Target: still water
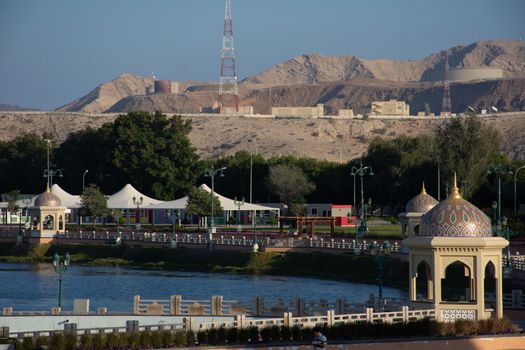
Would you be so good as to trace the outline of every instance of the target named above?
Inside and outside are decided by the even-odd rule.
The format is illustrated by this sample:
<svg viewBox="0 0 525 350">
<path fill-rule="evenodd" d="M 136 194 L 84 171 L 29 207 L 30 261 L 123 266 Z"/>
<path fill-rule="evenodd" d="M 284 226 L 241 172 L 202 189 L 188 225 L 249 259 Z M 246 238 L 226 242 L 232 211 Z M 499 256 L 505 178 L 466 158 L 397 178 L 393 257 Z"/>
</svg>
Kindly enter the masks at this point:
<svg viewBox="0 0 525 350">
<path fill-rule="evenodd" d="M 146 299 L 168 299 L 170 295 L 182 295 L 183 299 L 209 299 L 213 295 L 223 295 L 225 300 L 239 300 L 250 303 L 256 296 L 264 296 L 265 300 L 273 300 L 279 298 L 290 300 L 300 295 L 307 300 L 317 300 L 321 298 L 332 300 L 342 297 L 351 302 L 364 302 L 370 293 L 377 294 L 377 286 L 300 277 L 278 276 L 261 276 L 213 273 L 141 270 L 116 267 L 90 267 L 72 265 L 65 274 L 63 282 L 63 310 L 72 310 L 73 298 L 90 298 L 90 309 L 95 311 L 97 307 L 107 307 L 109 311 L 132 311 L 134 294 Z M 10 306 L 17 310 L 32 311 L 47 310 L 57 305 L 58 293 L 58 277 L 50 264 L 10 264 L 0 263 L 0 307 Z M 391 288 L 384 288 L 383 295 L 387 297 L 406 297 L 406 292 Z"/>
</svg>

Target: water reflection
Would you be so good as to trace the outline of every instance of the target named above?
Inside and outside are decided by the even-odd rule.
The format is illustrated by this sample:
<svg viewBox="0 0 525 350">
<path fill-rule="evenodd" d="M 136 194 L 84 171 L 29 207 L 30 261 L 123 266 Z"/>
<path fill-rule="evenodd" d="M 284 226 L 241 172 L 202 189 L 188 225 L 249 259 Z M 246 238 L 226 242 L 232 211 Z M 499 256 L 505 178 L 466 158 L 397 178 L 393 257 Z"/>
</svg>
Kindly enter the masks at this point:
<svg viewBox="0 0 525 350">
<path fill-rule="evenodd" d="M 63 288 L 63 305 L 66 310 L 72 309 L 73 298 L 89 298 L 92 310 L 103 306 L 114 311 L 132 311 L 133 296 L 138 294 L 147 299 L 168 299 L 170 295 L 179 294 L 185 299 L 209 299 L 213 295 L 223 295 L 226 300 L 239 300 L 249 303 L 258 295 L 270 300 L 279 298 L 290 299 L 301 296 L 308 300 L 328 299 L 333 300 L 342 297 L 351 302 L 362 302 L 368 298 L 369 293 L 377 293 L 377 286 L 298 277 L 292 277 L 257 275 L 239 275 L 231 274 L 129 269 L 118 267 L 89 267 L 72 265 L 65 274 Z M 0 264 L 0 307 L 11 306 L 16 310 L 47 310 L 57 304 L 58 278 L 51 264 Z M 406 297 L 406 292 L 386 287 L 383 294 L 388 297 Z"/>
</svg>

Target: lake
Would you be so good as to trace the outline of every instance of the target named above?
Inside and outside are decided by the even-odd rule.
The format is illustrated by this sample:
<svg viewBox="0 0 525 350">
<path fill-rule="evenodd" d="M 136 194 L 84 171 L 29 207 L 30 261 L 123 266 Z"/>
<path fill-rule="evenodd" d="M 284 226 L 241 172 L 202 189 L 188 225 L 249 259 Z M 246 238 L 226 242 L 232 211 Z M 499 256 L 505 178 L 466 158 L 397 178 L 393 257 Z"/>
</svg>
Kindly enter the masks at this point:
<svg viewBox="0 0 525 350">
<path fill-rule="evenodd" d="M 187 272 L 133 269 L 118 267 L 93 267 L 72 265 L 63 276 L 63 310 L 72 310 L 73 298 L 90 298 L 90 309 L 95 311 L 97 307 L 107 307 L 109 311 L 133 311 L 133 295 L 140 295 L 144 299 L 169 299 L 170 295 L 181 294 L 183 299 L 209 299 L 214 295 L 223 295 L 225 300 L 240 300 L 249 303 L 257 296 L 263 296 L 267 301 L 281 298 L 288 300 L 301 296 L 308 300 L 345 298 L 350 302 L 364 302 L 372 292 L 377 295 L 378 287 L 373 285 L 288 276 L 248 275 L 217 273 Z M 57 305 L 58 295 L 58 277 L 51 264 L 16 264 L 0 263 L 0 307 L 11 306 L 14 310 L 33 311 L 47 310 Z M 407 293 L 397 289 L 385 287 L 382 292 L 385 297 L 407 298 Z"/>
</svg>

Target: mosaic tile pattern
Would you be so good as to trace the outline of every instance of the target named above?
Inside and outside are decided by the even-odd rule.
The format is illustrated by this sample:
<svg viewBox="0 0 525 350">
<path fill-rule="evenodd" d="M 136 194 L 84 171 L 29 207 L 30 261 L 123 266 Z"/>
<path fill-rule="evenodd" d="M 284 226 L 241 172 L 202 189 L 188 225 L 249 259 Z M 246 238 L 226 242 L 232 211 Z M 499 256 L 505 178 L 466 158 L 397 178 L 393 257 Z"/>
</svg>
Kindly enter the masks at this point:
<svg viewBox="0 0 525 350">
<path fill-rule="evenodd" d="M 420 193 L 409 201 L 406 206 L 406 212 L 426 213 L 438 204 L 439 202 L 431 196 L 425 193 Z"/>
<path fill-rule="evenodd" d="M 454 322 L 459 319 L 468 320 L 476 320 L 477 316 L 477 311 L 475 310 L 441 310 L 441 320 L 444 322 Z"/>
<path fill-rule="evenodd" d="M 490 219 L 480 210 L 472 204 L 462 198 L 450 198 L 441 202 L 422 217 L 420 225 L 419 236 L 461 237 L 492 237 L 492 232 Z"/>
</svg>

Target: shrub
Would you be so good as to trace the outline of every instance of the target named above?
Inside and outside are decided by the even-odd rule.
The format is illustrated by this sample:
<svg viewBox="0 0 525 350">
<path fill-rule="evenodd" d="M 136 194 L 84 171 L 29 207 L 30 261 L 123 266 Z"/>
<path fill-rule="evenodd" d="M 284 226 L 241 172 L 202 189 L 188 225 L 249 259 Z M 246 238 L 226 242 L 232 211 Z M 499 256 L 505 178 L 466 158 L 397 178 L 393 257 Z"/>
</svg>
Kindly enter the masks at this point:
<svg viewBox="0 0 525 350">
<path fill-rule="evenodd" d="M 145 347 L 149 347 L 151 344 L 151 333 L 148 331 L 144 331 L 139 333 L 139 342 L 140 346 Z"/>
<path fill-rule="evenodd" d="M 231 327 L 227 329 L 227 333 L 226 337 L 228 344 L 235 344 L 239 343 L 239 329 L 238 329 L 235 327 Z"/>
<path fill-rule="evenodd" d="M 89 349 L 91 346 L 92 338 L 91 334 L 87 333 L 85 333 L 81 335 L 80 340 L 80 345 L 82 349 Z"/>
<path fill-rule="evenodd" d="M 294 325 L 291 329 L 291 336 L 294 341 L 299 341 L 303 340 L 302 336 L 301 327 L 297 325 Z"/>
<path fill-rule="evenodd" d="M 178 347 L 182 347 L 186 345 L 187 341 L 186 332 L 182 331 L 176 331 L 173 337 L 173 341 L 176 346 Z"/>
<path fill-rule="evenodd" d="M 21 347 L 16 349 L 29 350 L 33 350 L 34 347 L 33 340 L 31 337 L 24 337 L 21 344 Z"/>
<path fill-rule="evenodd" d="M 263 342 L 269 342 L 271 339 L 272 332 L 270 327 L 265 327 L 261 329 L 260 334 Z"/>
<path fill-rule="evenodd" d="M 259 332 L 258 327 L 254 326 L 252 326 L 248 328 L 249 338 L 250 338 L 250 342 L 255 343 L 259 342 Z"/>
<path fill-rule="evenodd" d="M 103 334 L 97 333 L 93 335 L 91 339 L 91 350 L 103 350 L 105 346 L 104 339 L 102 335 Z"/>
<path fill-rule="evenodd" d="M 280 327 L 276 325 L 270 327 L 270 333 L 271 341 L 280 341 L 281 339 Z"/>
<path fill-rule="evenodd" d="M 250 338 L 250 336 L 249 329 L 245 328 L 241 328 L 239 331 L 238 338 L 239 343 L 244 344 L 249 342 Z"/>
<path fill-rule="evenodd" d="M 217 330 L 216 328 L 212 328 L 207 331 L 208 344 L 211 345 L 217 345 L 218 343 L 218 337 Z"/>
<path fill-rule="evenodd" d="M 65 348 L 65 342 L 64 335 L 60 333 L 53 333 L 50 337 L 49 341 L 49 345 L 51 349 L 56 350 L 64 350 Z"/>
<path fill-rule="evenodd" d="M 64 348 L 67 350 L 76 350 L 77 346 L 77 336 L 74 334 L 69 333 L 64 336 Z"/>
<path fill-rule="evenodd" d="M 49 338 L 45 336 L 38 336 L 34 342 L 35 342 L 34 348 L 35 347 L 36 349 L 40 349 L 44 347 L 48 347 L 49 345 Z M 20 349 L 18 348 L 14 347 L 17 349 Z"/>
<path fill-rule="evenodd" d="M 227 339 L 227 331 L 225 327 L 222 326 L 217 329 L 217 343 L 220 344 L 225 344 L 225 343 Z"/>
<path fill-rule="evenodd" d="M 111 349 L 117 346 L 118 346 L 118 339 L 116 334 L 114 333 L 108 333 L 105 337 L 105 343 L 107 348 Z"/>
<path fill-rule="evenodd" d="M 207 332 L 203 330 L 199 330 L 197 334 L 197 338 L 199 345 L 206 344 L 208 344 L 208 336 Z"/>
<path fill-rule="evenodd" d="M 156 348 L 160 348 L 162 345 L 162 331 L 153 331 L 155 332 L 151 332 L 151 339 L 150 343 L 151 347 Z M 185 337 L 185 332 L 184 335 Z"/>
<path fill-rule="evenodd" d="M 188 332 L 187 330 L 186 338 L 187 346 L 194 346 L 197 342 L 196 336 L 194 332 L 190 330 Z"/>
<path fill-rule="evenodd" d="M 283 325 L 280 330 L 280 334 L 283 341 L 290 341 L 291 339 L 292 332 L 290 327 L 288 326 Z"/>
<path fill-rule="evenodd" d="M 160 336 L 161 342 L 162 347 L 166 348 L 170 346 L 174 343 L 174 337 L 172 332 L 171 331 L 163 330 L 160 332 Z"/>
</svg>

